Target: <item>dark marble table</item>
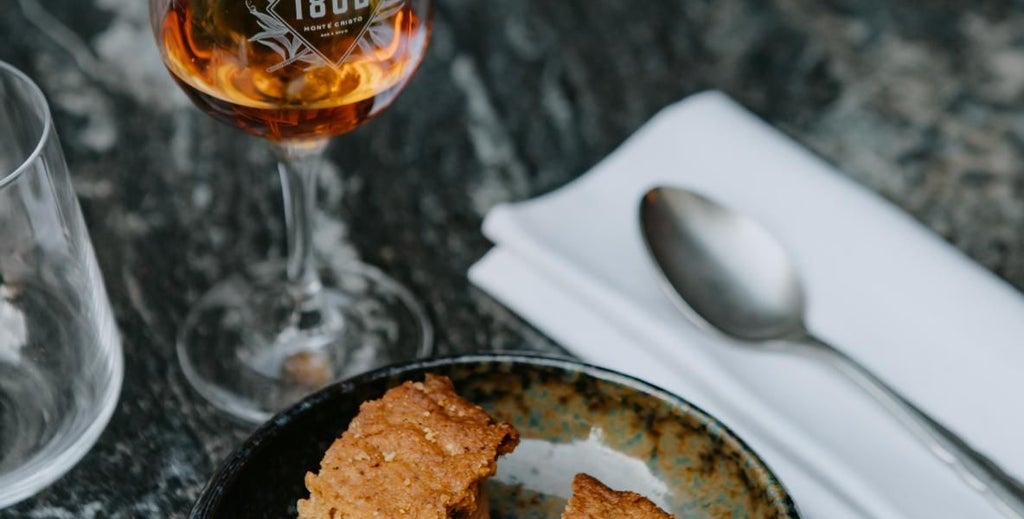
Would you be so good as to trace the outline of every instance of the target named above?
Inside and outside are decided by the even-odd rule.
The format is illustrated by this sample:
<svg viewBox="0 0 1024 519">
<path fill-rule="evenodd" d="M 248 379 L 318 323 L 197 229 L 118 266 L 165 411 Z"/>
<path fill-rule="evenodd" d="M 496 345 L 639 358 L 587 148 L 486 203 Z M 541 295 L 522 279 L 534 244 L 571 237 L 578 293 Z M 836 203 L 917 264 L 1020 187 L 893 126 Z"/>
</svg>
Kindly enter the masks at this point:
<svg viewBox="0 0 1024 519">
<path fill-rule="evenodd" d="M 700 89 L 720 88 L 840 167 L 854 179 L 887 197 L 1016 287 L 1024 287 L 1024 44 L 1024 11 L 1016 1 L 961 2 L 832 0 L 519 0 L 515 1 L 439 0 L 432 49 L 418 77 L 396 105 L 375 122 L 332 145 L 329 162 L 354 174 L 343 180 L 333 171 L 324 177 L 321 254 L 357 254 L 406 282 L 426 305 L 437 327 L 439 353 L 518 348 L 557 351 L 557 346 L 471 286 L 464 273 L 490 247 L 479 231 L 483 214 L 497 202 L 528 198 L 552 190 L 586 171 L 662 107 Z M 140 0 L 8 0 L 0 13 L 0 58 L 26 70 L 48 94 L 124 338 L 126 377 L 119 407 L 102 438 L 82 463 L 46 491 L 1 515 L 9 518 L 182 517 L 217 464 L 248 432 L 207 405 L 186 384 L 173 354 L 173 336 L 190 302 L 223 273 L 283 251 L 282 209 L 271 157 L 263 143 L 217 123 L 192 108 L 164 72 L 150 37 L 146 2 Z"/>
</svg>

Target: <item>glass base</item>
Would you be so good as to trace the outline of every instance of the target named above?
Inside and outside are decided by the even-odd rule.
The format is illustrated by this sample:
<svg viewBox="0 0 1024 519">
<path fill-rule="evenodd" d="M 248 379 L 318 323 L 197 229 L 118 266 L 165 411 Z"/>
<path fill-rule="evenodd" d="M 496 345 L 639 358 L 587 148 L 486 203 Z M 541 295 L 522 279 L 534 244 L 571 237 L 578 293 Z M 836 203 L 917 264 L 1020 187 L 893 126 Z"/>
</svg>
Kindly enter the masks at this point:
<svg viewBox="0 0 1024 519">
<path fill-rule="evenodd" d="M 218 408 L 242 420 L 259 423 L 330 383 L 386 365 L 423 358 L 431 355 L 433 331 L 424 311 L 405 288 L 372 266 L 353 262 L 343 271 L 322 272 L 321 289 L 298 302 L 283 279 L 283 265 L 266 264 L 218 283 L 192 308 L 178 336 L 177 349 L 179 360 L 187 378 L 197 391 Z"/>
<path fill-rule="evenodd" d="M 106 358 L 92 362 L 97 380 L 101 381 L 101 387 L 86 388 L 83 382 L 81 393 L 70 399 L 63 399 L 57 394 L 52 365 L 39 367 L 28 358 L 13 365 L 0 358 L 0 516 L 4 509 L 32 496 L 60 478 L 79 462 L 95 444 L 108 423 L 116 407 L 123 379 L 123 360 L 117 336 L 108 336 L 113 352 Z M 46 323 L 51 330 L 54 325 L 54 321 Z"/>
</svg>

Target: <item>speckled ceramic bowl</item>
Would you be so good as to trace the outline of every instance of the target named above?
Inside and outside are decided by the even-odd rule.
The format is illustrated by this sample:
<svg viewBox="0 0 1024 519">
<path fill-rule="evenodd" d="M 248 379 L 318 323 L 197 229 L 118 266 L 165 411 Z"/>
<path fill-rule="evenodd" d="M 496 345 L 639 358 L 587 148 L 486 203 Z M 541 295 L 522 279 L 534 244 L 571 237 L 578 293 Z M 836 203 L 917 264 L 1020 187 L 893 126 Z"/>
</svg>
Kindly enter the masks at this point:
<svg viewBox="0 0 1024 519">
<path fill-rule="evenodd" d="M 266 423 L 215 473 L 193 510 L 193 517 L 229 518 L 250 517 L 295 517 L 295 501 L 306 496 L 302 480 L 307 471 L 317 470 L 321 456 L 332 441 L 343 432 L 363 401 L 378 398 L 389 388 L 407 380 L 419 380 L 428 372 L 449 375 L 461 395 L 480 405 L 498 419 L 514 423 L 524 439 L 515 452 L 499 461 L 499 474 L 486 485 L 492 504 L 492 518 L 558 518 L 569 494 L 572 478 L 577 472 L 587 472 L 614 488 L 639 491 L 681 518 L 796 518 L 798 513 L 785 490 L 757 456 L 728 429 L 706 413 L 679 398 L 633 378 L 570 361 L 519 355 L 487 355 L 434 360 L 385 369 L 328 387 Z"/>
</svg>

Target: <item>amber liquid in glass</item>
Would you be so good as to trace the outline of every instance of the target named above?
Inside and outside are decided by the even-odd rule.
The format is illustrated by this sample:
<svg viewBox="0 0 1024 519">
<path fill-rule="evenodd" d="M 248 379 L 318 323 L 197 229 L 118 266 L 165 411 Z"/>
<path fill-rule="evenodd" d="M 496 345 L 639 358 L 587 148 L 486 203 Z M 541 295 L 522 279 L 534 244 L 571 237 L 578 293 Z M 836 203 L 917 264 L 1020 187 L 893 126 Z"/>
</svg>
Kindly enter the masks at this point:
<svg viewBox="0 0 1024 519">
<path fill-rule="evenodd" d="M 172 0 L 159 29 L 159 43 L 163 46 L 165 63 L 185 92 L 209 115 L 255 135 L 277 141 L 296 141 L 321 139 L 349 132 L 377 115 L 397 97 L 423 58 L 429 36 L 429 23 L 417 16 L 405 0 L 218 0 L 212 1 Z"/>
</svg>

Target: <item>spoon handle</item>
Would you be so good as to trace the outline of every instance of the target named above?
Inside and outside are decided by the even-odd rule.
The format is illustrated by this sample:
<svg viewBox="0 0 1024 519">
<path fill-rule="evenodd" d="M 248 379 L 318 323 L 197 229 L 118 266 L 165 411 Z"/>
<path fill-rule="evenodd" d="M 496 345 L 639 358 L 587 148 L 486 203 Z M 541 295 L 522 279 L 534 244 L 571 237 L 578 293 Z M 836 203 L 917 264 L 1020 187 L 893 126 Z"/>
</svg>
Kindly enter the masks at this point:
<svg viewBox="0 0 1024 519">
<path fill-rule="evenodd" d="M 957 435 L 933 419 L 915 406 L 866 368 L 841 351 L 819 339 L 808 335 L 800 341 L 831 362 L 833 366 L 846 375 L 877 400 L 909 429 L 931 450 L 933 454 L 948 465 L 974 489 L 988 496 L 990 500 L 1007 517 L 1024 518 L 1024 486 L 990 459 L 973 448 Z"/>
</svg>

